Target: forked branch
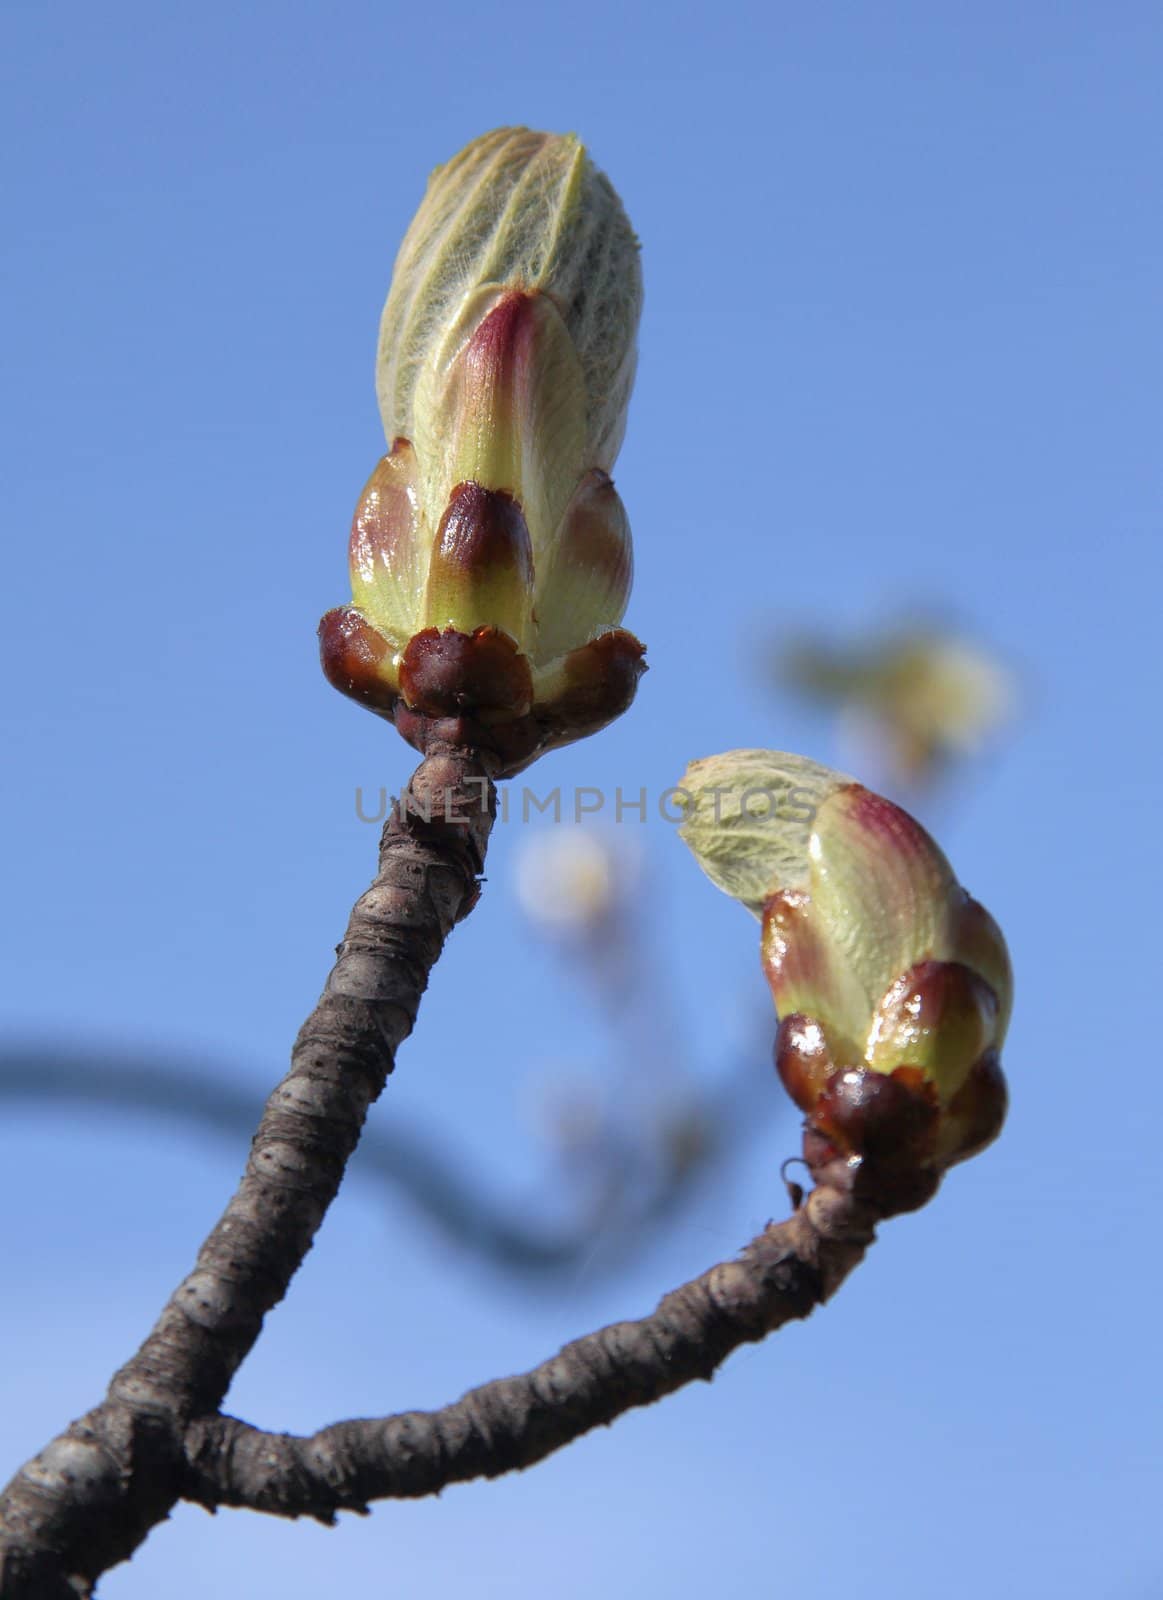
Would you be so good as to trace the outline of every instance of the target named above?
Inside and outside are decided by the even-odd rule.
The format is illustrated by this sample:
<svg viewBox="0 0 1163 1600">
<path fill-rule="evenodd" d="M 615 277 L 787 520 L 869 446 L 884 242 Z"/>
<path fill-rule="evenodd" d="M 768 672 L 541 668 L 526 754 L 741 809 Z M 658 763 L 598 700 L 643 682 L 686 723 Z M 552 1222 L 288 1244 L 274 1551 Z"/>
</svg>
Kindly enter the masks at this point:
<svg viewBox="0 0 1163 1600">
<path fill-rule="evenodd" d="M 0 1595 L 5 1600 L 78 1600 L 109 1567 L 127 1558 L 183 1494 L 186 1480 L 185 1434 L 192 1421 L 216 1413 L 238 1367 L 255 1342 L 266 1313 L 282 1299 L 337 1191 L 369 1109 L 394 1065 L 395 1050 L 411 1030 L 428 974 L 453 926 L 474 905 L 495 806 L 491 767 L 474 753 L 450 749 L 428 755 L 383 831 L 378 877 L 356 905 L 323 996 L 298 1036 L 288 1074 L 267 1102 L 240 1186 L 141 1349 L 114 1377 L 105 1400 L 71 1426 L 16 1475 L 0 1499 Z"/>
</svg>

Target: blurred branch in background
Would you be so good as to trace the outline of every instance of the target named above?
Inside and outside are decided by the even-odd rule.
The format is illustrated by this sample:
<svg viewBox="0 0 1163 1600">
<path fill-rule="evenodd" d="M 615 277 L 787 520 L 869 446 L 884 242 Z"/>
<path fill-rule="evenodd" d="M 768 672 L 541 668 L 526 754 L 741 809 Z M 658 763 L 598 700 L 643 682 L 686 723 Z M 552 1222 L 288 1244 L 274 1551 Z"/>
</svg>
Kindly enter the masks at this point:
<svg viewBox="0 0 1163 1600">
<path fill-rule="evenodd" d="M 618 1208 L 582 1204 L 575 1193 L 577 1176 L 566 1171 L 553 1187 L 552 1206 L 520 1204 L 491 1193 L 487 1182 L 471 1174 L 471 1163 L 444 1138 L 437 1140 L 418 1128 L 388 1124 L 368 1131 L 350 1168 L 356 1177 L 395 1191 L 450 1240 L 496 1268 L 530 1277 L 551 1277 L 584 1263 L 589 1271 L 614 1270 L 643 1245 L 651 1230 L 674 1215 L 676 1207 L 743 1136 L 750 1122 L 739 1114 L 738 1096 L 729 1083 L 703 1102 L 702 1135 L 696 1149 L 680 1152 L 648 1184 L 626 1181 Z M 187 1132 L 210 1133 L 233 1143 L 241 1162 L 263 1104 L 262 1088 L 240 1088 L 225 1066 L 137 1049 L 61 1043 L 41 1038 L 0 1040 L 0 1102 L 7 1105 L 96 1107 L 121 1117 L 165 1120 Z M 549 1211 L 568 1214 L 561 1224 L 531 1221 Z"/>
<path fill-rule="evenodd" d="M 38 1040 L 7 1040 L 0 1044 L 0 1102 L 96 1107 L 121 1116 L 167 1120 L 186 1131 L 215 1134 L 235 1144 L 239 1160 L 244 1156 L 264 1101 L 263 1090 L 240 1088 L 224 1067 L 132 1048 L 100 1048 Z M 532 1272 L 563 1265 L 574 1258 L 576 1241 L 535 1231 L 466 1178 L 464 1160 L 416 1129 L 387 1126 L 368 1132 L 351 1164 L 351 1172 L 397 1191 L 430 1221 L 462 1245 L 505 1266 Z"/>
<path fill-rule="evenodd" d="M 568 1080 L 556 1066 L 537 1094 L 536 1122 L 550 1149 L 549 1172 L 535 1197 L 502 1195 L 449 1138 L 383 1118 L 365 1134 L 349 1168 L 356 1177 L 394 1191 L 451 1243 L 499 1270 L 545 1281 L 583 1266 L 588 1276 L 619 1270 L 665 1226 L 745 1141 L 768 1128 L 781 1103 L 769 1063 L 772 1018 L 758 1008 L 755 1030 L 734 1048 L 738 1059 L 711 1083 L 690 1058 L 686 1025 L 657 945 L 657 924 L 641 914 L 645 867 L 639 850 L 572 826 L 547 832 L 529 843 L 518 862 L 516 891 L 536 937 L 552 945 L 581 1001 L 606 1019 L 600 1062 L 584 1081 Z M 158 1048 L 103 1046 L 33 1037 L 0 1039 L 0 1103 L 98 1108 L 117 1116 L 167 1121 L 176 1128 L 231 1140 L 241 1161 L 262 1108 L 262 1089 L 242 1087 L 230 1066 Z"/>
<path fill-rule="evenodd" d="M 802 698 L 837 711 L 849 745 L 881 770 L 870 777 L 915 794 L 947 778 L 955 767 L 982 751 L 1016 715 L 1018 700 L 1016 677 L 989 648 L 932 623 L 904 622 L 863 642 L 832 642 L 816 636 L 801 636 L 776 657 L 775 668 L 779 681 Z"/>
</svg>

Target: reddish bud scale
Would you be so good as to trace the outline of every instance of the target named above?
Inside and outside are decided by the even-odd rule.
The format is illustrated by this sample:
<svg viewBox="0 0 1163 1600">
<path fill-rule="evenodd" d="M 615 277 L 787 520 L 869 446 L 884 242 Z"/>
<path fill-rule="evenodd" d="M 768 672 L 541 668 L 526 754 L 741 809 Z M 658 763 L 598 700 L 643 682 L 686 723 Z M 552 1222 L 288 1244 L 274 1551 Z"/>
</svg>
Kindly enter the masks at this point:
<svg viewBox="0 0 1163 1600">
<path fill-rule="evenodd" d="M 333 609 L 323 616 L 318 628 L 321 662 L 325 676 L 335 689 L 384 716 L 392 718 L 399 697 L 397 692 L 384 677 L 380 667 L 390 655 L 390 647 L 381 634 L 368 623 L 355 607 L 346 606 Z"/>
<path fill-rule="evenodd" d="M 888 1215 L 917 1208 L 931 1198 L 946 1168 L 980 1151 L 999 1134 L 1007 1108 L 1007 1091 L 996 1050 L 985 1050 L 972 1065 L 961 1087 L 943 1104 L 934 1084 L 916 1065 L 901 1064 L 888 1073 L 863 1065 L 845 1065 L 832 1060 L 821 1024 L 797 1012 L 781 1020 L 775 1042 L 775 1066 L 785 1088 L 805 1116 L 804 1157 L 818 1182 L 823 1168 L 842 1161 L 850 1167 L 849 1181 Z M 951 980 L 941 973 L 935 981 L 947 985 Z"/>
<path fill-rule="evenodd" d="M 427 577 L 426 598 L 427 612 L 437 626 L 471 623 L 474 629 L 488 625 L 521 636 L 525 633 L 533 584 L 533 558 L 528 531 L 520 506 L 507 491 L 486 489 L 473 481 L 454 486 L 438 528 Z"/>
<path fill-rule="evenodd" d="M 433 560 L 472 580 L 485 570 L 501 569 L 515 581 L 529 587 L 533 581 L 533 563 L 528 534 L 520 508 L 506 491 L 486 489 L 473 481 L 454 486 L 439 528 Z"/>
<path fill-rule="evenodd" d="M 406 706 L 431 718 L 471 716 L 486 725 L 508 723 L 527 717 L 533 699 L 529 663 L 506 633 L 486 625 L 467 635 L 454 629 L 427 629 L 413 636 L 404 653 L 400 668 L 400 681 Z"/>
<path fill-rule="evenodd" d="M 327 612 L 319 627 L 323 672 L 334 687 L 393 723 L 403 738 L 421 753 L 448 743 L 483 750 L 496 757 L 499 777 L 513 777 L 541 754 L 601 730 L 629 708 L 646 665 L 642 643 L 625 630 L 611 630 L 570 653 L 562 663 L 560 688 L 551 700 L 532 703 L 529 663 L 506 633 L 483 626 L 469 636 L 454 629 L 426 629 L 411 638 L 399 665 L 398 688 L 384 678 L 381 667 L 388 646 L 352 607 Z"/>
<path fill-rule="evenodd" d="M 370 582 L 379 566 L 396 574 L 402 563 L 400 546 L 407 542 L 402 536 L 410 529 L 412 511 L 408 493 L 408 479 L 413 469 L 413 452 L 407 440 L 397 438 L 388 454 L 381 458 L 364 489 L 353 519 L 349 545 L 349 563 Z"/>
<path fill-rule="evenodd" d="M 356 607 L 328 611 L 318 629 L 325 677 L 340 691 L 393 722 L 404 738 L 420 751 L 451 742 L 488 751 L 499 764 L 499 776 L 513 776 L 543 752 L 598 731 L 628 708 L 645 667 L 643 645 L 625 629 L 609 628 L 560 657 L 549 676 L 535 681 L 533 665 L 506 627 L 489 622 L 470 629 L 432 625 L 411 633 L 400 649 Z M 427 572 L 426 601 L 436 616 L 454 598 L 459 611 L 500 618 L 519 634 L 535 587 L 533 558 L 522 508 L 509 493 L 466 481 L 454 487 L 443 515 Z M 410 470 L 411 448 L 402 440 L 374 472 L 354 516 L 351 559 L 369 573 L 402 566 L 400 527 L 412 510 L 400 479 Z M 582 564 L 610 538 L 595 509 L 615 495 L 604 473 L 589 474 L 576 514 Z M 616 549 L 609 559 L 629 560 Z"/>
<path fill-rule="evenodd" d="M 401 736 L 420 752 L 447 745 L 479 749 L 494 757 L 499 778 L 512 777 L 526 768 L 538 755 L 602 729 L 632 703 L 639 677 L 646 670 L 641 642 L 623 630 L 610 631 L 570 654 L 564 662 L 562 691 L 552 702 L 530 704 L 529 666 L 510 638 L 494 629 L 480 628 L 471 637 L 452 629 L 426 630 L 412 638 L 401 662 L 399 691 L 387 688 L 366 656 L 347 642 L 351 626 L 340 612 L 331 612 L 322 620 L 321 639 L 325 673 L 333 685 L 394 723 Z"/>
</svg>

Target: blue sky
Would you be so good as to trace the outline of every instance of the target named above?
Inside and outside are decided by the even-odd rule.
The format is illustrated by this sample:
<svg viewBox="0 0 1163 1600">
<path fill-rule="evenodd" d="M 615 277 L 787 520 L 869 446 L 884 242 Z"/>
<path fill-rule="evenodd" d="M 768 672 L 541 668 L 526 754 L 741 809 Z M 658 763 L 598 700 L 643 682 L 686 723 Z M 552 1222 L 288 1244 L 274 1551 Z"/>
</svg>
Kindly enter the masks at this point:
<svg viewBox="0 0 1163 1600">
<path fill-rule="evenodd" d="M 317 615 L 346 598 L 345 539 L 353 503 L 383 445 L 371 378 L 377 323 L 395 250 L 431 168 L 480 131 L 511 121 L 581 133 L 620 191 L 642 240 L 646 291 L 639 378 L 617 479 L 635 530 L 637 581 L 628 617 L 652 662 L 635 711 L 601 737 L 544 761 L 537 782 L 665 787 L 694 756 L 761 743 L 839 761 L 828 726 L 774 695 L 755 668 L 765 642 L 813 623 L 864 628 L 917 604 L 942 609 L 1016 665 L 1027 693 L 1021 734 L 927 815 L 963 879 L 1006 928 L 1019 986 L 1006 1060 L 1014 1104 L 1004 1138 L 917 1216 L 891 1222 L 864 1268 L 813 1321 L 732 1359 L 719 1379 L 587 1439 L 531 1473 L 324 1530 L 184 1509 L 102 1587 L 108 1597 L 356 1592 L 513 1597 L 784 1592 L 805 1600 L 1098 1594 L 1135 1600 L 1163 1591 L 1157 1438 L 1158 910 L 1160 15 L 1151 5 L 700 7 L 297 4 L 36 6 L 11 0 L 0 23 L 0 159 L 4 188 L 4 773 L 3 1031 L 206 1054 L 259 1094 L 274 1082 L 376 853 L 352 792 L 404 781 L 411 755 L 392 732 L 327 688 L 314 656 Z M 664 1290 L 734 1250 L 783 1205 L 777 1173 L 795 1128 L 773 1112 L 770 1130 L 627 1271 L 537 1290 L 486 1271 L 354 1177 L 230 1397 L 236 1412 L 265 1425 L 303 1431 L 347 1415 L 440 1404 L 600 1323 L 647 1310 Z M 14 1466 L 92 1401 L 149 1324 L 232 1187 L 245 1152 L 170 1127 L 6 1106 L 0 1149 L 7 1263 L 0 1368 L 5 1463 Z M 520 828 L 498 829 L 485 901 L 454 938 L 376 1117 L 420 1123 L 515 1196 L 539 1168 L 526 1105 L 538 1068 L 600 1062 L 611 1046 L 585 998 L 522 921 L 511 884 Z M 690 1053 L 712 1074 L 764 1000 L 751 921 L 702 880 L 669 827 L 644 832 L 659 951 L 681 1000 Z"/>
</svg>

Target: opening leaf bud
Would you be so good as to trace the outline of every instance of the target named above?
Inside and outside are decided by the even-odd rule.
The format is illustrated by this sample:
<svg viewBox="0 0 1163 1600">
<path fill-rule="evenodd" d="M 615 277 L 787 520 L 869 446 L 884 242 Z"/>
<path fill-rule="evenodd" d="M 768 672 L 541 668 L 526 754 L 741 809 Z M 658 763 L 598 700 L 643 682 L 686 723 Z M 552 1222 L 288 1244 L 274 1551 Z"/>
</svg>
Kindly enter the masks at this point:
<svg viewBox="0 0 1163 1600">
<path fill-rule="evenodd" d="M 629 595 L 633 567 L 629 526 L 610 474 L 622 439 L 633 378 L 642 289 L 637 243 L 616 193 L 576 138 L 510 128 L 485 135 L 436 172 L 400 249 L 380 331 L 376 382 L 390 452 L 376 469 L 357 508 L 351 543 L 353 606 L 329 613 L 320 626 L 324 670 L 335 685 L 390 719 L 421 750 L 434 737 L 493 749 L 506 773 L 518 771 L 541 751 L 596 730 L 627 708 L 644 667 L 640 642 L 619 627 Z"/>
<path fill-rule="evenodd" d="M 1007 1099 L 999 1061 L 1012 1002 L 1012 975 L 1004 939 L 989 913 L 962 888 L 938 845 L 906 811 L 839 773 L 783 752 L 738 751 L 693 763 L 682 782 L 686 814 L 680 832 L 705 872 L 762 920 L 761 957 L 780 1018 L 775 1061 L 784 1084 L 808 1118 L 805 1154 L 815 1169 L 839 1157 L 854 1163 L 884 1210 L 907 1209 L 930 1196 L 943 1169 L 981 1148 L 1000 1131 Z"/>
</svg>

